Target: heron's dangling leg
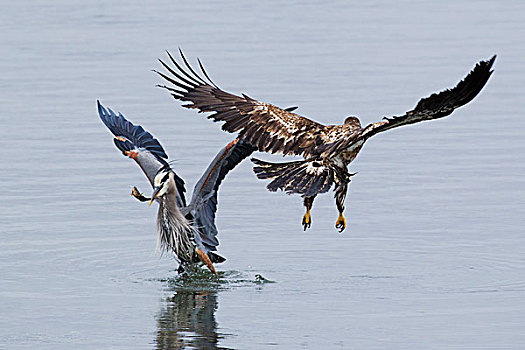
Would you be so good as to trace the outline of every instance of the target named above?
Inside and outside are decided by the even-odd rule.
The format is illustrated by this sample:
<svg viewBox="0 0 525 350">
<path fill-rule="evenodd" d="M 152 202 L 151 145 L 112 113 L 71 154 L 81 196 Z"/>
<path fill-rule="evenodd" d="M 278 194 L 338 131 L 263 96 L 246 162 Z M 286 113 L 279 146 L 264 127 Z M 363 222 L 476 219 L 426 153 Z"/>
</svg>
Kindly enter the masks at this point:
<svg viewBox="0 0 525 350">
<path fill-rule="evenodd" d="M 348 189 L 348 185 L 349 179 L 347 183 L 342 184 L 340 183 L 336 184 L 335 193 L 336 206 L 339 212 L 339 215 L 335 225 L 336 229 L 338 229 L 340 233 L 346 228 L 346 222 L 345 218 L 343 214 L 345 208 L 344 203 Z"/>
<path fill-rule="evenodd" d="M 210 271 L 214 274 L 217 275 L 217 273 L 210 259 L 207 254 L 198 248 L 195 248 L 195 251 L 199 259 L 203 264 L 207 266 Z"/>
<path fill-rule="evenodd" d="M 138 200 L 142 202 L 150 201 L 152 199 L 147 197 L 146 197 L 134 186 L 131 193 L 131 196 L 135 197 Z"/>
<path fill-rule="evenodd" d="M 313 205 L 314 200 L 316 196 L 315 194 L 314 196 L 308 197 L 304 197 L 304 205 L 306 208 L 306 212 L 303 217 L 302 222 L 302 226 L 303 224 L 304 231 L 306 231 L 306 229 L 311 227 L 311 216 L 310 211 Z"/>
</svg>

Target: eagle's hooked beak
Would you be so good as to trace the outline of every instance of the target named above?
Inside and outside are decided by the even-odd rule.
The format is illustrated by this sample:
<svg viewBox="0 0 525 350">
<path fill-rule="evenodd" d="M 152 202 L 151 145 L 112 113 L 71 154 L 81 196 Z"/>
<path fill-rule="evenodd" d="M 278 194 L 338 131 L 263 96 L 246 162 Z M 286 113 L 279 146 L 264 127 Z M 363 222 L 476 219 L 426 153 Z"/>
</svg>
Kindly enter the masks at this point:
<svg viewBox="0 0 525 350">
<path fill-rule="evenodd" d="M 151 205 L 156 198 L 157 198 L 159 191 L 160 193 L 161 187 L 155 187 L 151 197 L 151 199 L 149 203 L 149 206 L 151 206 Z"/>
</svg>

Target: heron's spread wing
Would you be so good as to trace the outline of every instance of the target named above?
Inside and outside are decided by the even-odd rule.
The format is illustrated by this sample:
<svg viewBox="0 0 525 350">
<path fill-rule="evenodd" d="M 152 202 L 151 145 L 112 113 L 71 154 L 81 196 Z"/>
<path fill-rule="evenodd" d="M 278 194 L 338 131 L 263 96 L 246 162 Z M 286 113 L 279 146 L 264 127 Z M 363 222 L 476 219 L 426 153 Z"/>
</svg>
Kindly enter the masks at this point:
<svg viewBox="0 0 525 350">
<path fill-rule="evenodd" d="M 479 62 L 469 73 L 466 77 L 453 88 L 436 93 L 420 100 L 414 109 L 401 116 L 397 116 L 390 118 L 385 118 L 381 121 L 367 125 L 361 132 L 353 137 L 339 140 L 332 144 L 326 144 L 324 147 L 325 154 L 333 155 L 355 143 L 360 140 L 366 139 L 380 132 L 401 126 L 415 123 L 423 121 L 441 118 L 450 115 L 455 109 L 468 103 L 475 98 L 486 84 L 493 71 L 491 69 L 497 56 L 495 54 L 491 59 Z"/>
<path fill-rule="evenodd" d="M 189 207 L 189 211 L 200 230 L 203 242 L 213 251 L 218 244 L 216 236 L 218 232 L 215 223 L 215 215 L 217 208 L 218 201 L 217 194 L 221 183 L 229 172 L 245 158 L 255 151 L 254 147 L 239 139 L 236 139 L 231 142 L 217 154 L 195 186 Z"/>
<path fill-rule="evenodd" d="M 168 157 L 158 140 L 153 137 L 149 132 L 145 130 L 139 125 L 134 125 L 121 114 L 116 115 L 110 108 L 105 108 L 97 101 L 98 112 L 102 121 L 115 137 L 114 142 L 117 148 L 125 155 L 135 160 L 144 172 L 152 185 L 155 177 L 159 169 L 170 166 L 167 162 Z M 178 198 L 181 206 L 185 206 L 185 191 L 184 182 L 180 177 L 175 174 Z"/>
<path fill-rule="evenodd" d="M 166 73 L 155 71 L 172 86 L 158 85 L 169 91 L 176 100 L 191 102 L 182 106 L 189 108 L 197 109 L 201 112 L 208 112 L 213 113 L 207 118 L 223 122 L 222 129 L 233 133 L 238 132 L 241 139 L 255 146 L 260 151 L 275 153 L 303 155 L 307 156 L 316 153 L 316 147 L 326 141 L 325 126 L 306 118 L 268 103 L 260 102 L 244 94 L 238 96 L 224 91 L 212 82 L 199 60 L 199 63 L 203 76 L 198 75 L 188 63 L 180 50 L 181 57 L 186 68 L 176 61 L 168 51 L 168 55 L 172 65 L 159 60 L 167 71 Z"/>
</svg>

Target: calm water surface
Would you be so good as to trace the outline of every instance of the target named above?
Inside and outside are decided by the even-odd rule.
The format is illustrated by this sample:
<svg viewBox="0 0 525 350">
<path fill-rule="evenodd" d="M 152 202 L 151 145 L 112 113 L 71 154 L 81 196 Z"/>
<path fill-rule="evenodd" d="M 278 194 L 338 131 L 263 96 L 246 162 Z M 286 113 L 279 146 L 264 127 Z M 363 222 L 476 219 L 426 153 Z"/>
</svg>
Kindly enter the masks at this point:
<svg viewBox="0 0 525 350">
<path fill-rule="evenodd" d="M 13 349 L 229 349 L 523 349 L 525 345 L 525 184 L 523 96 L 524 2 L 408 2 L 316 3 L 304 0 L 290 3 L 202 2 L 187 4 L 164 1 L 154 5 L 35 1 L 5 3 L 1 11 L 0 100 L 2 107 L 0 229 L 0 348 Z M 182 108 L 163 91 L 153 87 L 160 80 L 151 72 L 166 49 L 175 51 L 180 45 L 191 59 L 201 56 L 214 80 L 225 89 L 284 106 L 299 105 L 298 112 L 324 123 L 340 123 L 348 115 L 359 115 L 364 125 L 387 115 L 399 115 L 413 107 L 419 98 L 453 85 L 478 61 L 497 53 L 496 72 L 478 98 L 446 119 L 392 131 L 372 138 L 354 164 L 346 214 L 349 228 L 341 235 L 333 228 L 337 215 L 331 194 L 318 198 L 314 206 L 312 229 L 303 233 L 300 223 L 303 212 L 300 197 L 268 193 L 245 161 L 222 184 L 219 201 L 220 253 L 228 258 L 217 282 L 205 274 L 190 281 L 177 279 L 174 260 L 155 254 L 154 209 L 129 198 L 132 185 L 148 190 L 146 180 L 134 163 L 121 156 L 96 114 L 96 98 L 157 135 L 191 190 L 212 157 L 233 137 L 200 115 Z M 276 283 L 259 283 L 257 273 Z"/>
</svg>

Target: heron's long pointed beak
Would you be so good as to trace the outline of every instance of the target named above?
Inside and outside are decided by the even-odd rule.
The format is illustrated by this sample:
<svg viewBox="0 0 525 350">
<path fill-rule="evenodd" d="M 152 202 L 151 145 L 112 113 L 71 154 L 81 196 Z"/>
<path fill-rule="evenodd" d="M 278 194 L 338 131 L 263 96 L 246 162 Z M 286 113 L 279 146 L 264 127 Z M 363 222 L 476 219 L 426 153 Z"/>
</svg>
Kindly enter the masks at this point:
<svg viewBox="0 0 525 350">
<path fill-rule="evenodd" d="M 161 187 L 155 187 L 151 197 L 151 199 L 149 203 L 149 206 L 151 206 L 151 205 L 157 197 L 159 192 L 161 189 Z"/>
</svg>

